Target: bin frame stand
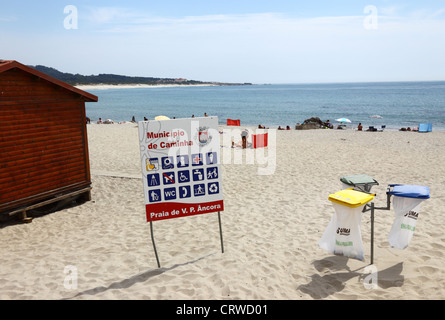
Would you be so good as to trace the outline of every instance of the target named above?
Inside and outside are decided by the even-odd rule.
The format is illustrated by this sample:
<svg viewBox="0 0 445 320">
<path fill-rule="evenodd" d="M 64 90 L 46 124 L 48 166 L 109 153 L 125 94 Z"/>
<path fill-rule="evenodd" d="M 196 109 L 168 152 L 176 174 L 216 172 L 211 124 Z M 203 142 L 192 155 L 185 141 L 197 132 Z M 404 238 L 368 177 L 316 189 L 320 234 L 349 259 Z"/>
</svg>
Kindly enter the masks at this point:
<svg viewBox="0 0 445 320">
<path fill-rule="evenodd" d="M 371 212 L 371 217 L 370 215 L 371 221 L 371 233 L 370 256 L 371 254 L 370 262 L 371 266 L 374 262 L 374 214 L 375 210 L 390 210 L 391 202 L 390 197 L 391 199 L 391 194 L 389 193 L 390 189 L 389 186 L 386 195 L 387 193 L 387 202 L 386 207 L 375 207 L 373 200 L 370 204 L 366 204 L 362 212 L 372 211 Z"/>
</svg>

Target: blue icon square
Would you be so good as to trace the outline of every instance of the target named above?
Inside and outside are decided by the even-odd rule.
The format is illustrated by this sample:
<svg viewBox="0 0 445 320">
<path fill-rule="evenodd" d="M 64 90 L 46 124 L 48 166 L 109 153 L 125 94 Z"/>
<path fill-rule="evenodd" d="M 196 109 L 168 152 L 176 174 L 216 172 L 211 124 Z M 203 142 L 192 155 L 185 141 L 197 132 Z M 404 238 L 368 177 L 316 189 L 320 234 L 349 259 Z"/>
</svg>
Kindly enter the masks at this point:
<svg viewBox="0 0 445 320">
<path fill-rule="evenodd" d="M 217 179 L 218 177 L 218 168 L 216 167 L 210 167 L 212 168 L 207 168 L 207 179 Z"/>
<path fill-rule="evenodd" d="M 150 190 L 148 193 L 149 202 L 154 203 L 152 202 L 157 202 L 161 201 L 161 190 L 157 189 L 155 190 Z"/>
<path fill-rule="evenodd" d="M 161 185 L 160 184 L 159 174 L 157 173 L 155 174 L 148 174 L 147 177 L 147 183 L 149 187 L 157 186 Z"/>
<path fill-rule="evenodd" d="M 204 173 L 204 169 L 200 168 L 201 169 L 193 169 L 192 171 L 193 177 L 193 181 L 203 181 L 205 178 Z"/>
<path fill-rule="evenodd" d="M 198 184 L 193 186 L 194 190 L 194 195 L 195 197 L 200 196 L 206 195 L 205 194 L 205 184 Z"/>
<path fill-rule="evenodd" d="M 178 183 L 183 183 L 190 182 L 190 172 L 187 170 L 183 170 L 185 171 L 178 171 Z"/>
<path fill-rule="evenodd" d="M 177 156 L 177 167 L 180 168 L 188 167 L 189 165 L 189 160 L 188 155 L 181 155 Z"/>
<path fill-rule="evenodd" d="M 162 168 L 164 170 L 168 169 L 172 169 L 174 168 L 173 157 L 169 156 L 170 157 L 163 157 L 161 158 Z"/>
<path fill-rule="evenodd" d="M 219 187 L 219 183 L 217 182 L 213 182 L 208 184 L 208 191 L 209 195 L 214 194 L 216 194 L 220 192 Z"/>
<path fill-rule="evenodd" d="M 217 162 L 217 153 L 215 152 L 208 152 L 210 153 L 206 153 L 206 161 L 207 165 L 214 164 L 218 163 Z"/>
<path fill-rule="evenodd" d="M 191 187 L 188 185 L 183 186 L 179 187 L 179 197 L 182 198 L 187 198 L 191 197 Z"/>
<path fill-rule="evenodd" d="M 192 162 L 192 166 L 196 166 L 203 165 L 203 158 L 202 154 L 192 154 L 191 160 Z"/>
<path fill-rule="evenodd" d="M 172 187 L 174 188 L 165 188 L 164 191 L 164 197 L 166 201 L 172 200 L 176 199 L 176 188 Z"/>
<path fill-rule="evenodd" d="M 165 185 L 174 184 L 176 180 L 175 179 L 175 172 L 164 172 L 162 175 L 163 180 L 163 184 Z"/>
</svg>

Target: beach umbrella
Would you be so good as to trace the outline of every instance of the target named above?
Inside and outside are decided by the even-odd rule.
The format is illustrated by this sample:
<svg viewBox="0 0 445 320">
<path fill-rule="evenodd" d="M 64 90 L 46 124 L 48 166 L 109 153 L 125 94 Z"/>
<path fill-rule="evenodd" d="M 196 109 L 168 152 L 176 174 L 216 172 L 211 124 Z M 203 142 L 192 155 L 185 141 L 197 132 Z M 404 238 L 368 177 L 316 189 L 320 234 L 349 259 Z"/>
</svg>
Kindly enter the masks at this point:
<svg viewBox="0 0 445 320">
<path fill-rule="evenodd" d="M 155 116 L 155 120 L 168 120 L 171 118 L 161 115 L 156 117 Z"/>
<path fill-rule="evenodd" d="M 351 120 L 350 120 L 346 118 L 340 118 L 335 120 L 338 122 L 344 122 L 351 123 Z"/>
</svg>

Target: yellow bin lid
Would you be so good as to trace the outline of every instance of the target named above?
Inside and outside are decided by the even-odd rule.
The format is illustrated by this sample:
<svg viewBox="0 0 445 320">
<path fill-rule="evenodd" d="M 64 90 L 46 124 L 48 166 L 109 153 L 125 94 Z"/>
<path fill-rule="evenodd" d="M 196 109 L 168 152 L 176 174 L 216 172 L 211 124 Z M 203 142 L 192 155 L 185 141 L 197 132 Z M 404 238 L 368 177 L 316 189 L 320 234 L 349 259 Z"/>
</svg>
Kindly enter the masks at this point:
<svg viewBox="0 0 445 320">
<path fill-rule="evenodd" d="M 351 189 L 346 189 L 329 195 L 329 200 L 333 202 L 338 203 L 342 205 L 354 208 L 365 204 L 374 199 L 375 194 L 369 194 L 362 192 Z"/>
</svg>

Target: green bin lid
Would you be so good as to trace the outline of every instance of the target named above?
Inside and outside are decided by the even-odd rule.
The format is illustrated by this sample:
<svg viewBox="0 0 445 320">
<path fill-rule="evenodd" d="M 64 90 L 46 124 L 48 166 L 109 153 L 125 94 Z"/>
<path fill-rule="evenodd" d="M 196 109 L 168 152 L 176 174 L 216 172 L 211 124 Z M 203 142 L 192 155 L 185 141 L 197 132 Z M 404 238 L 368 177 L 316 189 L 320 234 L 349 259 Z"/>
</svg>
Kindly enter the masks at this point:
<svg viewBox="0 0 445 320">
<path fill-rule="evenodd" d="M 345 183 L 345 184 L 354 186 L 361 185 L 378 185 L 378 183 L 376 180 L 369 176 L 364 174 L 359 174 L 357 175 L 353 175 L 343 176 L 340 178 L 341 182 Z"/>
</svg>

